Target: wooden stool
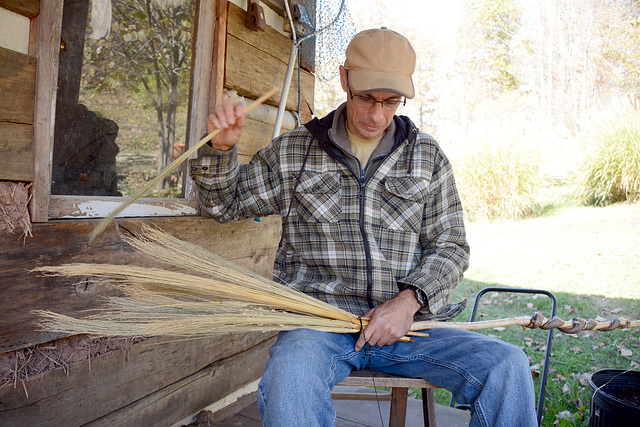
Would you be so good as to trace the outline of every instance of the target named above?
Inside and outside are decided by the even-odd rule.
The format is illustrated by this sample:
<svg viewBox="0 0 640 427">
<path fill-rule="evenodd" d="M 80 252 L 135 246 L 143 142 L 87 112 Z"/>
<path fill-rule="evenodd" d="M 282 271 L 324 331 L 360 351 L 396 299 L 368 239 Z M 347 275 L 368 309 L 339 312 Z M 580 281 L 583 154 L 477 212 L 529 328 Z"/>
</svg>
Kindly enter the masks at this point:
<svg viewBox="0 0 640 427">
<path fill-rule="evenodd" d="M 359 393 L 343 393 L 335 392 L 331 394 L 334 400 L 374 400 L 391 401 L 391 405 L 389 427 L 404 427 L 406 417 L 408 390 L 410 388 L 421 388 L 422 392 L 423 414 L 425 427 L 436 427 L 435 408 L 435 403 L 433 389 L 438 388 L 425 380 L 405 377 L 367 370 L 361 370 L 359 371 L 354 371 L 344 380 L 337 385 L 342 386 L 364 386 L 391 387 L 392 391 L 391 395 L 387 394 Z"/>
</svg>

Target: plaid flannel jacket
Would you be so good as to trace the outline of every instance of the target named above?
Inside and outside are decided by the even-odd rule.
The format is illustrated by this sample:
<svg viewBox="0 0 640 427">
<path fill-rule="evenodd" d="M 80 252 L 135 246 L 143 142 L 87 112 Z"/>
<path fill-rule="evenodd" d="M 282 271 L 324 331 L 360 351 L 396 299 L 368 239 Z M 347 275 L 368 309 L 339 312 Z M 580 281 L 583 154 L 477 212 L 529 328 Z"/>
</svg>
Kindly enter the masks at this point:
<svg viewBox="0 0 640 427">
<path fill-rule="evenodd" d="M 407 285 L 422 290 L 428 302 L 417 318 L 447 320 L 462 312 L 466 301 L 449 305 L 449 297 L 460 282 L 468 264 L 469 250 L 465 234 L 462 209 L 450 164 L 434 139 L 418 130 L 407 117 L 394 116 L 395 136 L 389 152 L 372 160 L 367 167 L 367 174 L 354 170 L 353 159 L 345 149 L 345 143 L 336 144 L 335 135 L 342 135 L 337 128 L 344 125 L 343 106 L 323 119 L 317 119 L 275 138 L 270 145 L 255 154 L 249 164 L 238 164 L 236 149 L 191 160 L 190 174 L 196 185 L 201 203 L 209 215 L 221 222 L 278 214 L 283 218 L 283 237 L 278 248 L 273 279 L 358 315 L 392 298 Z"/>
</svg>

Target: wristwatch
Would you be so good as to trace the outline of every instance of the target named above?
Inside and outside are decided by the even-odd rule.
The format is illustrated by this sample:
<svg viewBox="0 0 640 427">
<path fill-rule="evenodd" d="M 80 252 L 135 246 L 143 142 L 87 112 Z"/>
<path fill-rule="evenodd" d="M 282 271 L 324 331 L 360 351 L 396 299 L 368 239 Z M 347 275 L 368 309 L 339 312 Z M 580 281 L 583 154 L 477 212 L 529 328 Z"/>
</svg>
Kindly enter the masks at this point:
<svg viewBox="0 0 640 427">
<path fill-rule="evenodd" d="M 421 307 L 422 308 L 426 307 L 428 304 L 426 296 L 423 291 L 418 288 L 414 287 L 410 287 L 414 290 L 416 298 Z"/>
</svg>

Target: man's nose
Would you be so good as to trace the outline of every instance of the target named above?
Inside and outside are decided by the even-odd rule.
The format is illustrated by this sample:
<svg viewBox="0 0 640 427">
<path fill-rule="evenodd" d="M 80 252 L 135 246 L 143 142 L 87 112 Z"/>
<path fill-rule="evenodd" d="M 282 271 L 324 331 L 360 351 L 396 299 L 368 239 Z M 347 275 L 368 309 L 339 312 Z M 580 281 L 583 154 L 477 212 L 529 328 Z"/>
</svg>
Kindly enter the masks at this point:
<svg viewBox="0 0 640 427">
<path fill-rule="evenodd" d="M 376 103 L 371 107 L 369 109 L 368 114 L 370 118 L 376 121 L 380 121 L 379 120 L 384 117 L 382 104 L 378 103 Z"/>
</svg>

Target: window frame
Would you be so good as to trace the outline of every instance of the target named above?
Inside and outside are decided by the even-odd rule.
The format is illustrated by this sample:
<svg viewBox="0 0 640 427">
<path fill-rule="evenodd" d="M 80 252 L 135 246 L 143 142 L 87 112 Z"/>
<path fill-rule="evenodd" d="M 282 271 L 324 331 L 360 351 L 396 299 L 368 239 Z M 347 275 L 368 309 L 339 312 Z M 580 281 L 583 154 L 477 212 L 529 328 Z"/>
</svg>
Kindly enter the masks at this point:
<svg viewBox="0 0 640 427">
<path fill-rule="evenodd" d="M 63 1 L 40 2 L 40 13 L 31 20 L 31 41 L 37 61 L 36 70 L 36 86 L 34 119 L 35 157 L 35 180 L 32 192 L 33 196 L 29 206 L 32 222 L 45 222 L 49 220 L 75 218 L 99 218 L 107 216 L 127 198 L 112 196 L 76 196 L 51 194 L 51 162 L 53 150 L 55 118 L 56 92 L 58 74 Z M 196 0 L 194 21 L 193 50 L 190 78 L 189 102 L 185 145 L 187 149 L 195 145 L 206 132 L 206 125 L 211 89 L 211 65 L 213 61 L 213 36 L 216 19 L 216 2 Z M 141 198 L 126 209 L 117 217 L 165 217 L 198 215 L 200 210 L 196 192 L 192 181 L 185 176 L 183 185 L 184 198 Z M 196 152 L 190 158 L 198 157 Z"/>
</svg>

